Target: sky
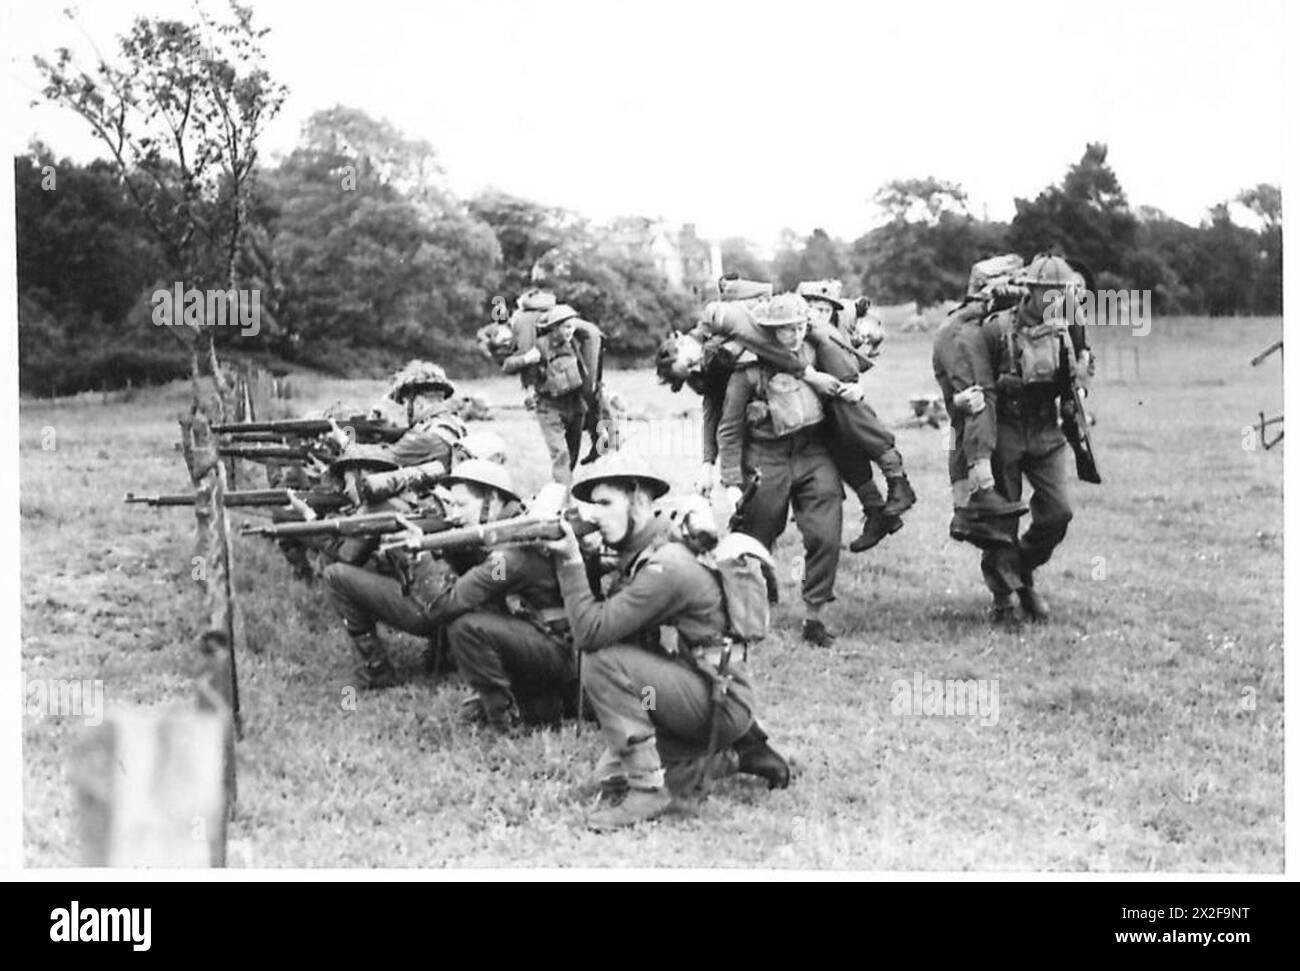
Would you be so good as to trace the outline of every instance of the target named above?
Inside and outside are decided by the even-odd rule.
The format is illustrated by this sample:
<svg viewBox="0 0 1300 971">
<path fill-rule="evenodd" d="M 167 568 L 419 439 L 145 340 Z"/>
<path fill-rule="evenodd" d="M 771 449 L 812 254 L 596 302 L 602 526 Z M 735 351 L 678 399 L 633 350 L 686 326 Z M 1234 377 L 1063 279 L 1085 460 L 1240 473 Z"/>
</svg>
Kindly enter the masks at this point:
<svg viewBox="0 0 1300 971">
<path fill-rule="evenodd" d="M 1108 143 L 1109 159 L 1133 205 L 1153 205 L 1184 221 L 1199 223 L 1209 206 L 1259 182 L 1282 180 L 1282 0 L 1205 4 L 1096 0 L 1068 5 L 998 0 L 959 4 L 915 0 L 887 3 L 667 1 L 650 4 L 492 0 L 411 3 L 254 0 L 255 22 L 272 30 L 266 41 L 270 70 L 290 87 L 289 99 L 264 140 L 264 158 L 292 150 L 305 117 L 337 103 L 361 108 L 434 145 L 453 189 L 467 197 L 488 185 L 597 219 L 633 213 L 694 224 L 704 237 L 746 236 L 768 249 L 784 226 L 804 235 L 816 226 L 850 240 L 881 220 L 870 198 L 886 180 L 931 175 L 963 184 L 976 214 L 1009 220 L 1017 197 L 1031 197 L 1062 177 L 1090 140 Z M 81 120 L 57 106 L 28 107 L 39 86 L 30 56 L 63 46 L 89 52 L 88 36 L 106 53 L 136 14 L 188 15 L 190 0 L 99 1 L 79 8 L 80 30 L 59 12 L 67 3 L 29 1 L 8 8 L 12 149 L 21 152 L 33 136 L 80 161 L 99 153 Z"/>
</svg>

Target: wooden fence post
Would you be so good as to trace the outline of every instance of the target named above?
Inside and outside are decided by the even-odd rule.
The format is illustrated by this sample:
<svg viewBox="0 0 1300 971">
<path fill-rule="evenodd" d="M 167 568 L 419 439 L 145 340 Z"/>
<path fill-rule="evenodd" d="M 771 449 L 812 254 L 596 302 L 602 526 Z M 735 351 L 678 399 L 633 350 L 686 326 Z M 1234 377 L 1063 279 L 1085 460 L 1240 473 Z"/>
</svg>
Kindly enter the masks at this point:
<svg viewBox="0 0 1300 971">
<path fill-rule="evenodd" d="M 231 721 L 225 714 L 188 710 L 156 711 L 138 710 L 110 713 L 101 724 L 85 730 L 72 751 L 71 775 L 77 808 L 76 819 L 80 865 L 120 867 L 216 867 L 225 866 L 228 807 L 223 764 L 231 733 Z"/>
</svg>

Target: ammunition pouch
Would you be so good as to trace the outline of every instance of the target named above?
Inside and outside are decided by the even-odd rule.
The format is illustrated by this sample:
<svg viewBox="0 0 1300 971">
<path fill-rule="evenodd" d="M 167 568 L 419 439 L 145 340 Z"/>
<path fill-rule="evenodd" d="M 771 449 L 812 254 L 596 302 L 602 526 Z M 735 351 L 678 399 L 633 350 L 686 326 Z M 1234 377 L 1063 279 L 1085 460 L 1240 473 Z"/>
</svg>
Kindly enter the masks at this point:
<svg viewBox="0 0 1300 971">
<path fill-rule="evenodd" d="M 583 377 L 576 355 L 571 352 L 565 352 L 549 358 L 544 362 L 544 377 L 538 392 L 554 397 L 566 394 L 583 387 Z"/>
</svg>

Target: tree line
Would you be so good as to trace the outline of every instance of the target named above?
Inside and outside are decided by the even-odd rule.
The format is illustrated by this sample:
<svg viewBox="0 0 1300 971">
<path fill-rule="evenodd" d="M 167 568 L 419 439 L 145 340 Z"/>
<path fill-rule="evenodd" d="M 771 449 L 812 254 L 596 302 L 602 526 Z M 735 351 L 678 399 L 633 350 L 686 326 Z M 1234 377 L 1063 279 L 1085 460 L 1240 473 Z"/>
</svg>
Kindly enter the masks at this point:
<svg viewBox="0 0 1300 971">
<path fill-rule="evenodd" d="M 209 369 L 219 355 L 316 368 L 340 375 L 375 375 L 414 355 L 438 359 L 459 375 L 491 369 L 473 342 L 495 293 L 513 297 L 535 282 L 548 286 L 605 330 L 616 363 L 645 361 L 666 329 L 687 324 L 705 289 L 670 285 L 645 238 L 637 246 L 636 217 L 598 226 L 576 213 L 490 189 L 464 201 L 449 189 L 433 146 L 355 108 L 337 106 L 310 116 L 294 151 L 268 165 L 257 156 L 257 140 L 287 92 L 268 72 L 251 11 L 232 2 L 226 20 L 200 15 L 197 23 L 139 18 L 118 42 L 117 57 L 82 66 L 66 49 L 38 60 L 48 99 L 80 113 L 108 151 L 104 159 L 78 165 L 37 142 L 15 159 L 20 387 L 26 393 L 50 395 L 161 382 Z M 1100 144 L 1090 144 L 1061 180 L 1030 199 L 1018 199 L 1010 224 L 975 218 L 961 186 L 931 177 L 890 181 L 874 195 L 886 221 L 849 242 L 817 229 L 804 238 L 786 230 L 769 259 L 743 238 L 721 240 L 723 269 L 791 288 L 802 279 L 836 278 L 881 303 L 916 302 L 921 308 L 961 296 L 971 263 L 998 252 L 1061 251 L 1088 263 L 1099 287 L 1152 289 L 1157 313 L 1276 314 L 1281 310 L 1281 195 L 1276 185 L 1257 185 L 1211 208 L 1200 226 L 1189 226 L 1148 207 L 1131 208 Z M 258 292 L 257 329 L 158 327 L 150 297 L 176 286 Z M 1230 203 L 1254 211 L 1259 228 L 1245 228 L 1231 218 Z"/>
</svg>

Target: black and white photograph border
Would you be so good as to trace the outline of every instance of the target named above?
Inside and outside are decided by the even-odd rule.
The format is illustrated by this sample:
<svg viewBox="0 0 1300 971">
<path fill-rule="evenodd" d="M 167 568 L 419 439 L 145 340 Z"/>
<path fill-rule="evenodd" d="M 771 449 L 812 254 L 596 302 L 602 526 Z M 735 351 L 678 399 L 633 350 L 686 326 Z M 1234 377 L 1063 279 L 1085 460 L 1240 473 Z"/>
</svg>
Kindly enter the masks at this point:
<svg viewBox="0 0 1300 971">
<path fill-rule="evenodd" d="M 0 746 L 0 869 L 11 874 L 223 869 L 251 875 L 380 871 L 607 878 L 643 874 L 980 879 L 1273 879 L 1287 873 L 1285 640 L 1284 329 L 1283 191 L 1297 156 L 1285 115 L 1283 4 L 1090 4 L 1086 15 L 1016 0 L 963 4 L 463 2 L 296 5 L 282 0 L 10 4 L 5 15 L 12 169 L 3 174 L 3 295 L 13 319 L 0 434 L 19 468 L 8 480 L 3 622 L 21 646 L 1 668 Z"/>
</svg>

